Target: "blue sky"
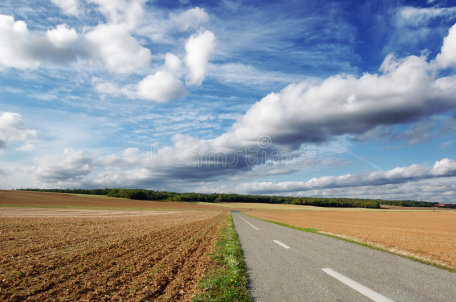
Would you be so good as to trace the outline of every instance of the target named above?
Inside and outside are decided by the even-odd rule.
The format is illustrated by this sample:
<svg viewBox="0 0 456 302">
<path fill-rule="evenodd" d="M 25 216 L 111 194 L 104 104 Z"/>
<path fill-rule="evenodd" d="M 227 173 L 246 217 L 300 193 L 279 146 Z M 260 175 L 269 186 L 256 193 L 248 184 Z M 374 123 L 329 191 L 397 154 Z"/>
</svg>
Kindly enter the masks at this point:
<svg viewBox="0 0 456 302">
<path fill-rule="evenodd" d="M 409 199 L 456 202 L 456 140 L 456 1 L 239 1 L 53 0 L 37 2 L 5 0 L 0 5 L 0 188 L 52 188 L 135 187 L 176 191 L 221 192 L 307 196 Z"/>
</svg>

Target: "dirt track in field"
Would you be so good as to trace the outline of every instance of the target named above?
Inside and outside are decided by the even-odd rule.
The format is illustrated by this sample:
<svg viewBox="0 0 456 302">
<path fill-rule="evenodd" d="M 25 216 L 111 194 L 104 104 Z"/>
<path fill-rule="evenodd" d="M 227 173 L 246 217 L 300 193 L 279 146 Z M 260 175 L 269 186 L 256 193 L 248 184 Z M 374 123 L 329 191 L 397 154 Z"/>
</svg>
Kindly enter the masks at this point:
<svg viewBox="0 0 456 302">
<path fill-rule="evenodd" d="M 157 215 L 104 217 L 62 217 L 57 214 L 53 217 L 0 217 L 0 240 L 2 247 L 0 257 L 0 301 L 57 301 L 61 300 L 96 301 L 189 301 L 199 291 L 198 282 L 206 273 L 219 231 L 227 214 L 222 212 L 196 211 L 188 212 L 181 211 L 172 213 L 161 213 Z"/>
<path fill-rule="evenodd" d="M 314 211 L 310 212 L 300 211 L 277 211 L 271 212 L 253 211 L 253 216 L 264 219 L 280 222 L 299 227 L 312 228 L 322 231 L 345 236 L 361 241 L 375 244 L 392 250 L 412 254 L 427 259 L 439 262 L 456 268 L 456 211 L 425 211 L 393 212 L 386 210 L 384 211 L 357 212 L 327 211 Z"/>
</svg>

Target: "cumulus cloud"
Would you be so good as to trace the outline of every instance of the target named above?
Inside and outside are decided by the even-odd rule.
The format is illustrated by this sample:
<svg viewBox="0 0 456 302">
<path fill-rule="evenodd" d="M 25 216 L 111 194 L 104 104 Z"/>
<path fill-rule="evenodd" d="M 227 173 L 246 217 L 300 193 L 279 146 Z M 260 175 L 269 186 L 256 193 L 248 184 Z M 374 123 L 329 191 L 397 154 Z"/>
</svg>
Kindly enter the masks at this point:
<svg viewBox="0 0 456 302">
<path fill-rule="evenodd" d="M 55 5 L 61 9 L 65 14 L 69 15 L 78 16 L 80 12 L 79 9 L 79 0 L 51 0 L 54 4 Z"/>
<path fill-rule="evenodd" d="M 186 89 L 182 83 L 173 72 L 166 70 L 160 70 L 153 74 L 149 75 L 136 84 L 119 87 L 115 84 L 110 82 L 102 82 L 98 79 L 93 80 L 94 86 L 96 91 L 104 95 L 111 95 L 115 96 L 124 95 L 131 99 L 140 99 L 161 102 L 167 102 L 172 99 L 181 98 L 185 97 L 187 93 Z"/>
<path fill-rule="evenodd" d="M 171 53 L 167 53 L 165 57 L 165 66 L 170 70 L 174 72 L 180 71 L 179 70 L 181 66 L 181 60 L 175 55 Z"/>
<path fill-rule="evenodd" d="M 15 21 L 12 16 L 0 15 L 0 64 L 7 67 L 22 68 L 37 68 L 40 64 L 40 58 L 34 53 L 34 49 L 38 46 L 39 41 L 36 41 L 36 39 L 28 30 L 26 23 L 23 21 Z"/>
<path fill-rule="evenodd" d="M 441 53 L 436 57 L 436 61 L 441 67 L 445 68 L 451 66 L 456 65 L 456 24 L 449 29 L 449 33 L 448 34 L 445 38 L 441 49 Z"/>
<path fill-rule="evenodd" d="M 58 48 L 65 48 L 69 47 L 72 43 L 78 39 L 78 35 L 74 28 L 70 28 L 65 24 L 61 24 L 56 27 L 56 29 L 50 30 L 47 31 L 47 37 L 51 44 Z"/>
<path fill-rule="evenodd" d="M 324 142 L 341 135 L 360 135 L 382 125 L 396 125 L 414 121 L 456 108 L 454 96 L 456 92 L 456 76 L 436 78 L 433 72 L 433 64 L 427 62 L 425 57 L 410 56 L 403 59 L 398 59 L 388 56 L 383 63 L 379 74 L 364 73 L 360 78 L 348 75 L 335 75 L 317 84 L 312 84 L 305 81 L 297 84 L 291 84 L 278 93 L 271 93 L 252 106 L 240 120 L 232 126 L 231 131 L 217 138 L 217 142 L 228 144 L 238 142 L 253 144 L 260 135 L 268 135 L 275 144 L 296 148 L 302 143 L 311 142 Z"/>
<path fill-rule="evenodd" d="M 249 193 L 258 193 L 265 194 L 280 193 L 303 192 L 309 190 L 348 187 L 373 186 L 403 183 L 425 179 L 448 177 L 452 177 L 456 176 L 456 161 L 446 158 L 439 161 L 436 161 L 432 167 L 416 164 L 406 167 L 399 167 L 386 171 L 378 171 L 365 173 L 347 174 L 340 176 L 326 176 L 317 178 L 313 178 L 307 181 L 303 182 L 294 181 L 274 183 L 270 182 L 255 182 L 243 184 L 238 187 L 238 191 Z"/>
<path fill-rule="evenodd" d="M 0 15 L 0 65 L 8 67 L 23 69 L 32 69 L 40 67 L 44 63 L 64 63 L 73 62 L 79 56 L 85 56 L 84 50 L 77 45 L 78 35 L 75 30 L 64 24 L 58 25 L 55 29 L 49 30 L 45 33 L 33 32 L 28 31 L 27 24 L 23 21 L 15 21 L 12 16 Z"/>
<path fill-rule="evenodd" d="M 208 62 L 210 57 L 215 50 L 216 42 L 216 37 L 211 31 L 206 30 L 198 34 L 193 35 L 188 39 L 185 45 L 186 55 L 185 59 L 185 63 L 190 72 L 188 79 L 188 84 L 200 85 L 204 79 L 208 69 Z"/>
<path fill-rule="evenodd" d="M 87 33 L 86 37 L 93 55 L 98 59 L 99 58 L 103 61 L 108 69 L 113 72 L 120 73 L 131 73 L 143 68 L 149 64 L 152 58 L 150 50 L 140 45 L 137 40 L 132 37 L 128 29 L 121 24 L 100 24 L 93 30 Z"/>
<path fill-rule="evenodd" d="M 191 28 L 198 28 L 200 25 L 209 21 L 209 16 L 204 9 L 199 7 L 195 7 L 187 10 L 179 14 L 171 14 L 170 18 L 172 22 L 174 22 L 179 29 L 185 31 Z"/>
<path fill-rule="evenodd" d="M 78 58 L 95 62 L 103 62 L 105 67 L 110 71 L 121 74 L 135 73 L 148 66 L 152 58 L 150 50 L 144 47 L 131 35 L 130 30 L 125 24 L 100 24 L 80 37 L 76 31 L 65 24 L 61 24 L 45 33 L 29 31 L 25 22 L 16 20 L 11 16 L 0 15 L 0 64 L 9 67 L 24 69 L 31 68 L 37 68 L 46 63 L 74 63 Z"/>
<path fill-rule="evenodd" d="M 432 201 L 437 202 L 448 202 L 453 203 L 456 198 L 456 188 L 454 184 L 454 177 L 444 177 L 438 178 L 425 179 L 403 183 L 380 185 L 349 187 L 332 188 L 316 189 L 297 192 L 282 193 L 285 195 L 298 196 L 333 197 L 340 197 L 357 198 L 386 199 L 407 200 L 405 199 Z M 217 190 L 213 189 L 206 192 L 213 192 Z"/>
<path fill-rule="evenodd" d="M 42 181 L 46 183 L 66 183 L 76 181 L 81 181 L 97 167 L 97 164 L 93 157 L 90 156 L 81 151 L 77 151 L 72 149 L 64 149 L 63 155 L 50 157 L 40 159 L 35 169 L 35 176 Z"/>
<path fill-rule="evenodd" d="M 3 149 L 7 147 L 8 142 L 13 141 L 20 141 L 25 143 L 23 146 L 18 148 L 18 150 L 25 151 L 31 150 L 34 146 L 30 143 L 37 138 L 37 130 L 28 129 L 26 125 L 23 122 L 20 114 L 16 113 L 8 112 L 0 112 L 0 149 Z"/>
<path fill-rule="evenodd" d="M 45 184 L 49 184 L 53 187 L 87 187 L 110 186 L 117 186 L 121 187 L 131 185 L 138 185 L 133 180 L 137 180 L 140 174 L 140 157 L 139 150 L 135 148 L 126 148 L 121 155 L 112 154 L 103 156 L 96 154 L 90 154 L 83 151 L 66 148 L 61 155 L 49 156 L 38 159 L 36 165 L 33 169 L 33 174 L 36 179 Z"/>
<path fill-rule="evenodd" d="M 66 148 L 62 155 L 41 158 L 34 169 L 34 175 L 40 182 L 56 187 L 98 187 L 102 186 L 137 187 L 171 190 L 189 190 L 197 186 L 201 192 L 224 192 L 258 194 L 276 194 L 298 196 L 339 196 L 369 198 L 412 198 L 419 199 L 423 197 L 428 200 L 447 200 L 455 196 L 454 179 L 456 175 L 456 160 L 447 158 L 437 161 L 431 166 L 424 164 L 415 164 L 405 167 L 398 167 L 386 171 L 364 172 L 339 176 L 328 176 L 313 178 L 307 181 L 279 182 L 255 182 L 245 183 L 246 179 L 267 175 L 286 174 L 291 172 L 288 167 L 272 167 L 255 166 L 251 169 L 246 169 L 241 175 L 238 168 L 232 170 L 228 167 L 217 166 L 216 154 L 206 157 L 207 162 L 193 161 L 195 154 L 171 154 L 169 149 L 164 148 L 155 153 L 142 153 L 136 148 L 127 148 L 119 156 L 114 154 L 102 156 Z M 224 181 L 221 186 L 220 179 Z M 234 184 L 241 181 L 240 185 Z M 223 168 L 223 174 L 219 172 Z"/>
<path fill-rule="evenodd" d="M 159 71 L 154 74 L 148 76 L 138 83 L 137 88 L 137 97 L 147 100 L 151 100 L 159 102 L 166 102 L 172 99 L 186 96 L 186 91 L 183 85 L 179 79 L 172 73 L 167 71 Z"/>
</svg>

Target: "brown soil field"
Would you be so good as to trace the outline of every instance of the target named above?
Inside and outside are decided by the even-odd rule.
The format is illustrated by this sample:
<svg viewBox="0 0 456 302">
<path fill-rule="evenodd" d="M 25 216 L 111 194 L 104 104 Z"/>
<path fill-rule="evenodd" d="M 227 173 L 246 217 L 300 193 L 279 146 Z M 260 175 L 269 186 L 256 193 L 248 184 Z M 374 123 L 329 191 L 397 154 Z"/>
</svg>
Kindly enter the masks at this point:
<svg viewBox="0 0 456 302">
<path fill-rule="evenodd" d="M 407 212 L 384 210 L 382 211 L 366 211 L 362 212 L 356 211 L 349 212 L 345 211 L 308 211 L 253 211 L 252 215 L 259 218 L 283 223 L 294 226 L 306 228 L 314 228 L 320 231 L 341 235 L 356 240 L 373 244 L 400 253 L 417 256 L 417 257 L 441 263 L 456 269 L 456 211 L 407 211 Z"/>
<path fill-rule="evenodd" d="M 0 206 L 7 206 L 61 207 L 101 208 L 155 209 L 176 210 L 214 210 L 218 211 L 223 210 L 219 207 L 187 202 L 147 201 L 134 200 L 119 198 L 112 198 L 104 196 L 78 195 L 54 193 L 23 191 L 0 190 Z"/>
<path fill-rule="evenodd" d="M 145 211 L 119 210 L 109 210 L 87 209 L 71 209 L 49 208 L 38 208 L 16 207 L 0 207 L 0 217 L 109 217 L 142 216 L 148 216 L 169 214 L 178 213 L 178 211 L 166 211 L 162 210 L 158 211 L 150 210 Z"/>
<path fill-rule="evenodd" d="M 193 296 L 200 291 L 198 283 L 207 273 L 219 231 L 226 221 L 227 212 L 197 211 L 176 211 L 172 213 L 157 213 L 161 211 L 150 211 L 149 215 L 114 215 L 110 213 L 99 213 L 94 217 L 78 210 L 72 217 L 53 209 L 44 209 L 44 211 L 57 211 L 51 217 L 40 213 L 27 217 L 20 217 L 17 212 L 25 209 L 15 209 L 16 213 L 0 216 L 0 301 L 127 301 L 190 301 Z"/>
</svg>

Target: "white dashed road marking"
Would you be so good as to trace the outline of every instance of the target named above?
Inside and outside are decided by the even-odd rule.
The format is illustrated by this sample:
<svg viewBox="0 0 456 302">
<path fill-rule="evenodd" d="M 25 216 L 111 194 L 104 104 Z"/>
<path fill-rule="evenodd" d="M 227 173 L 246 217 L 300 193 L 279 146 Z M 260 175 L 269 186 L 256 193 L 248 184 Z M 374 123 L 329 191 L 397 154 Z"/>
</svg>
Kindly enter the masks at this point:
<svg viewBox="0 0 456 302">
<path fill-rule="evenodd" d="M 289 249 L 290 247 L 283 243 L 277 240 L 273 240 L 273 242 L 285 248 L 285 249 Z"/>
<path fill-rule="evenodd" d="M 363 295 L 376 302 L 394 302 L 394 301 L 372 290 L 353 280 L 335 271 L 330 268 L 323 268 L 322 271 L 336 279 L 355 290 Z"/>
<path fill-rule="evenodd" d="M 259 228 L 258 228 L 249 222 L 241 216 L 238 216 L 253 228 L 256 230 L 259 230 Z"/>
</svg>

